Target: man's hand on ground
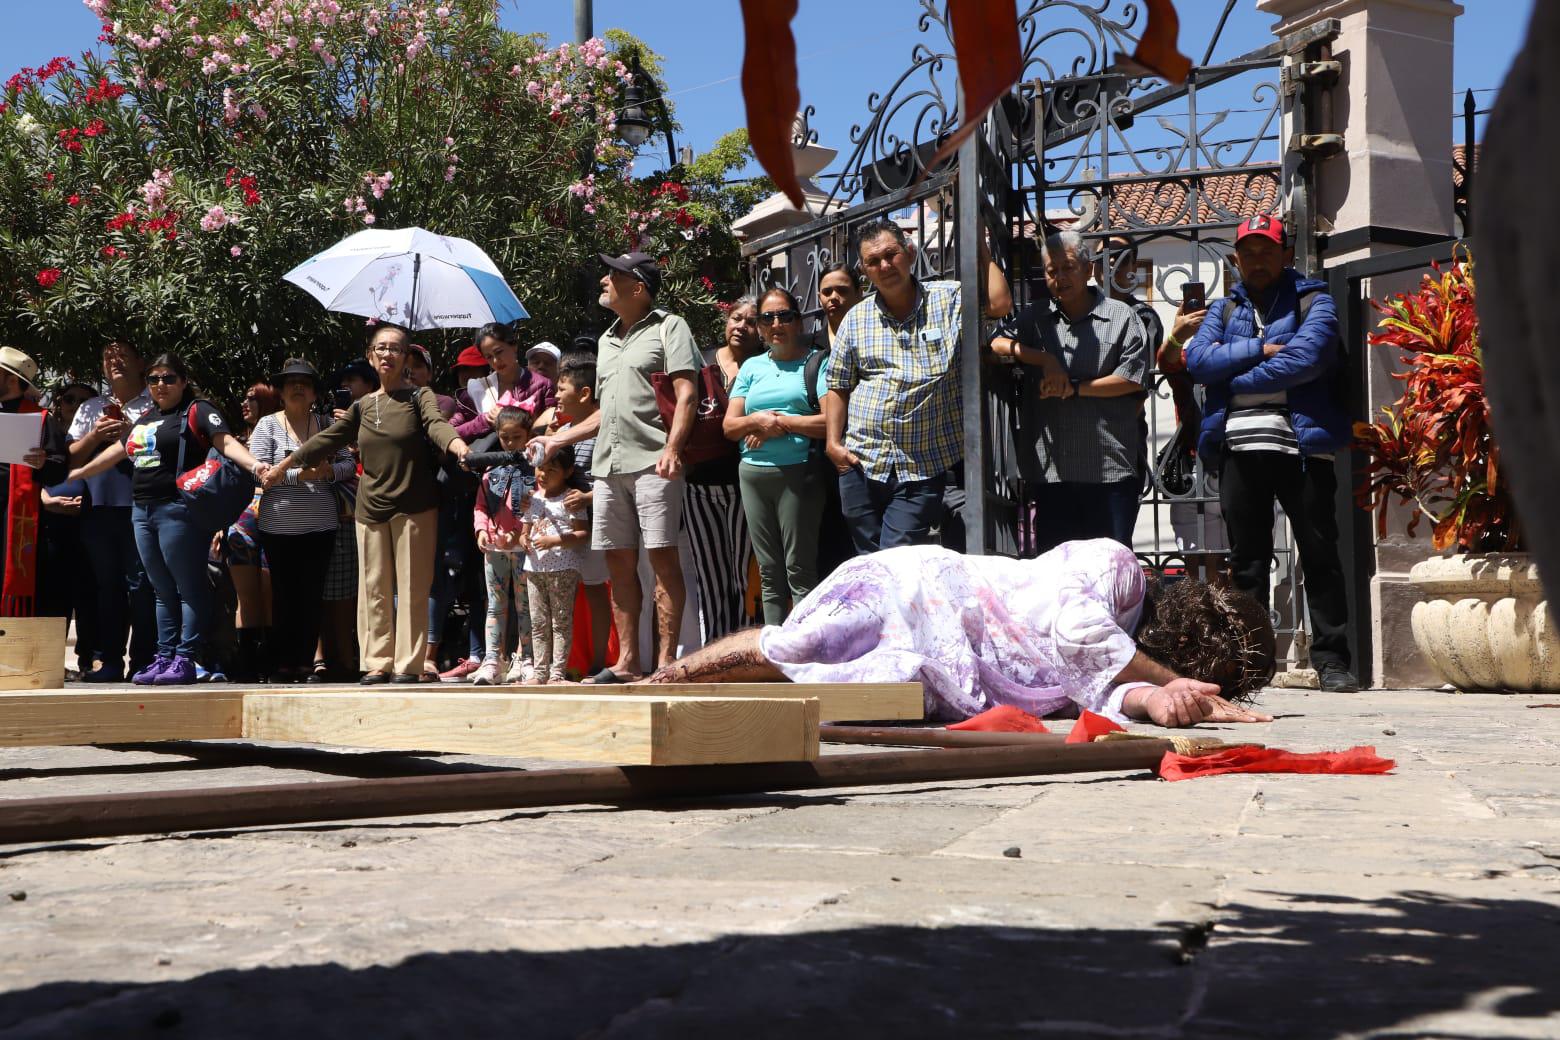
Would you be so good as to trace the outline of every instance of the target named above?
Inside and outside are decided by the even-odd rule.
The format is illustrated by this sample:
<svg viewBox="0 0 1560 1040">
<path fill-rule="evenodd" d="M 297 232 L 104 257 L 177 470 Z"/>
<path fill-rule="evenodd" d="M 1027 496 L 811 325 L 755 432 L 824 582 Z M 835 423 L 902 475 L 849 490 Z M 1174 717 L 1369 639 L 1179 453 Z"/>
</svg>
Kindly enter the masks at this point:
<svg viewBox="0 0 1560 1040">
<path fill-rule="evenodd" d="M 1273 721 L 1271 716 L 1252 711 L 1222 698 L 1217 685 L 1179 677 L 1161 687 L 1143 687 L 1129 693 L 1123 706 L 1127 713 L 1136 717 L 1145 717 L 1156 725 L 1173 728 L 1192 726 L 1202 722 L 1257 723 Z"/>
</svg>

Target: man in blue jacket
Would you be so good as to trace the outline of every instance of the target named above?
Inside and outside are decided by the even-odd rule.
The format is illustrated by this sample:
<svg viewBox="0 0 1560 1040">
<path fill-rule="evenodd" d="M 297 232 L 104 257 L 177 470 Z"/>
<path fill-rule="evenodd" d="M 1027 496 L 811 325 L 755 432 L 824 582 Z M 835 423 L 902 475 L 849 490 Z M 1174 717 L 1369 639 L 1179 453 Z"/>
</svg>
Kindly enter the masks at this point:
<svg viewBox="0 0 1560 1040">
<path fill-rule="evenodd" d="M 1221 506 L 1229 537 L 1233 583 L 1265 605 L 1270 601 L 1269 567 L 1273 550 L 1274 500 L 1290 520 L 1300 554 L 1311 625 L 1311 657 L 1326 691 L 1357 691 L 1347 644 L 1347 599 L 1337 546 L 1335 453 L 1348 447 L 1351 435 L 1349 416 L 1333 387 L 1333 373 L 1340 359 L 1336 307 L 1322 281 L 1305 278 L 1290 267 L 1293 257 L 1280 219 L 1265 213 L 1245 220 L 1236 231 L 1235 258 L 1241 277 L 1228 300 L 1215 302 L 1185 353 L 1189 374 L 1207 390 L 1197 450 L 1208 470 L 1218 473 Z"/>
</svg>

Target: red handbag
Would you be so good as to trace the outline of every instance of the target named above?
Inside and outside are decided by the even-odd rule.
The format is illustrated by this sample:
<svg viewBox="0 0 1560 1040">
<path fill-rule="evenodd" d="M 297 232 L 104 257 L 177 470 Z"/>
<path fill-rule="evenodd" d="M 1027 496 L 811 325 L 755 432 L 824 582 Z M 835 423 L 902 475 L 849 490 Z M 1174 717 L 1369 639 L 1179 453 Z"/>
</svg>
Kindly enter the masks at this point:
<svg viewBox="0 0 1560 1040">
<path fill-rule="evenodd" d="M 684 465 L 692 465 L 737 455 L 737 445 L 725 436 L 723 425 L 729 401 L 722 371 L 717 363 L 702 367 L 695 375 L 694 421 L 692 430 L 683 447 Z M 675 384 L 667 373 L 656 372 L 650 376 L 658 408 L 667 431 L 671 430 L 676 404 Z"/>
</svg>

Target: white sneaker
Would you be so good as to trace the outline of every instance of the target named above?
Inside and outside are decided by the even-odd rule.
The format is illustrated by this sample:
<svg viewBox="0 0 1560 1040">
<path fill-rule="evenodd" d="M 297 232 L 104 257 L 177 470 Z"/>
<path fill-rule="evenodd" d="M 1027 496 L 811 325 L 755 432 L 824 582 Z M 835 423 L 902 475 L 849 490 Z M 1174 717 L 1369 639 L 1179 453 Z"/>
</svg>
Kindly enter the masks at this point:
<svg viewBox="0 0 1560 1040">
<path fill-rule="evenodd" d="M 511 684 L 533 684 L 537 682 L 537 671 L 532 664 L 516 657 L 512 663 L 505 677 L 505 682 Z"/>
<path fill-rule="evenodd" d="M 484 661 L 471 678 L 472 685 L 494 685 L 498 680 L 498 663 Z"/>
</svg>

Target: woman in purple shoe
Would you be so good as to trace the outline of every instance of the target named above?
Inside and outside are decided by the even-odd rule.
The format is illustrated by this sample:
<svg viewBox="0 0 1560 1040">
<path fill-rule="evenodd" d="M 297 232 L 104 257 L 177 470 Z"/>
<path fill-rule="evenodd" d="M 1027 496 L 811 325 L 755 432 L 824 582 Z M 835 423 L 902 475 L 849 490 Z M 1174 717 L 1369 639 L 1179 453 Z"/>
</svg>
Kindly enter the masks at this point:
<svg viewBox="0 0 1560 1040">
<path fill-rule="evenodd" d="M 196 398 L 185 363 L 176 355 L 164 354 L 151 361 L 145 376 L 154 407 L 133 427 L 126 442 L 110 447 L 72 475 L 81 478 L 105 471 L 128 457 L 132 464 L 132 518 L 138 551 L 156 594 L 157 654 L 152 663 L 132 676 L 136 684 L 176 685 L 196 682 L 195 663 L 216 613 L 215 595 L 207 575 L 207 554 L 213 532 L 194 523 L 176 485 L 182 453 L 185 470 L 198 466 L 212 447 L 259 478 L 270 468 L 257 461 L 210 402 Z"/>
</svg>

